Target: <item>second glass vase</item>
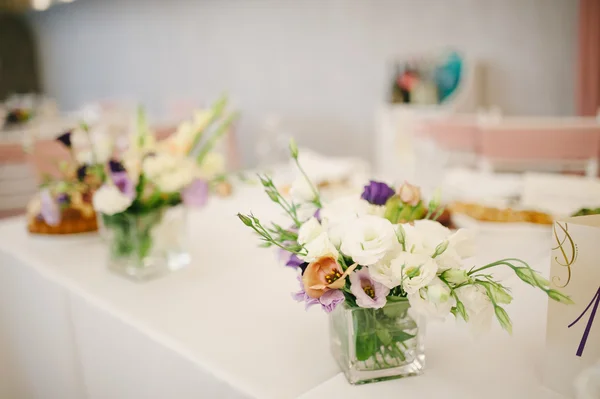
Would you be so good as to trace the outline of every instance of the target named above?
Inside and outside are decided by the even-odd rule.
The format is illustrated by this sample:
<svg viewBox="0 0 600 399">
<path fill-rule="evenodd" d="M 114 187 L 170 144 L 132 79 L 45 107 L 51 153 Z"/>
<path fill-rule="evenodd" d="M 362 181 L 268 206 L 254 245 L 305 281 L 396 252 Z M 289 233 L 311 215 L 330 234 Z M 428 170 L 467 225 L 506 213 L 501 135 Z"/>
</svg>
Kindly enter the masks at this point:
<svg viewBox="0 0 600 399">
<path fill-rule="evenodd" d="M 350 384 L 361 384 L 418 375 L 422 373 L 425 366 L 424 341 L 425 324 L 422 318 L 415 319 L 409 314 L 410 303 L 406 300 L 395 302 L 390 302 L 380 309 L 373 309 L 350 307 L 344 303 L 336 308 L 330 315 L 330 337 L 332 353 Z"/>
<path fill-rule="evenodd" d="M 187 236 L 186 209 L 182 206 L 160 208 L 140 214 L 133 214 L 125 212 L 113 215 L 101 215 L 102 221 L 103 236 L 108 246 L 109 257 L 108 262 L 109 269 L 127 277 L 137 280 L 145 280 L 157 277 L 186 266 L 190 263 L 190 256 L 187 250 Z"/>
</svg>

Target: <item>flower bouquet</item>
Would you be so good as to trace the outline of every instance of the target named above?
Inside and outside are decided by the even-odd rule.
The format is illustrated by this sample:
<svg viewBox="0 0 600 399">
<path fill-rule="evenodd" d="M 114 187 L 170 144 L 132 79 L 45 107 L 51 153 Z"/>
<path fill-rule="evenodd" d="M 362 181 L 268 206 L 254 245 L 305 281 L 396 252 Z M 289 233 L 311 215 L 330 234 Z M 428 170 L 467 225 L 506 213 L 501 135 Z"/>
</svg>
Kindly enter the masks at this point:
<svg viewBox="0 0 600 399">
<path fill-rule="evenodd" d="M 68 149 L 70 158 L 59 162 L 53 161 L 58 164 L 58 176 L 45 175 L 38 195 L 28 203 L 28 231 L 35 234 L 73 234 L 97 231 L 97 219 L 92 204 L 93 193 L 99 188 L 104 180 L 105 175 L 102 163 L 106 161 L 111 154 L 105 150 L 110 146 L 91 145 L 91 130 L 88 125 L 83 124 L 78 128 L 60 135 L 57 140 Z"/>
<path fill-rule="evenodd" d="M 147 279 L 187 265 L 190 259 L 185 247 L 186 232 L 185 219 L 185 206 L 203 206 L 207 199 L 210 183 L 222 171 L 224 162 L 221 156 L 211 151 L 235 119 L 236 114 L 224 112 L 228 101 L 222 98 L 209 109 L 197 112 L 193 120 L 182 123 L 176 132 L 163 141 L 157 142 L 147 126 L 144 113 L 139 111 L 137 131 L 131 138 L 129 146 L 121 155 L 120 159 L 112 159 L 107 166 L 107 178 L 105 184 L 97 190 L 93 198 L 94 207 L 100 215 L 109 249 L 109 268 L 134 279 Z"/>
<path fill-rule="evenodd" d="M 570 298 L 550 288 L 547 280 L 520 259 L 504 259 L 485 265 L 467 268 L 464 260 L 473 255 L 474 246 L 467 230 L 453 232 L 434 220 L 442 213 L 438 192 L 428 204 L 422 199 L 418 188 L 406 183 L 396 190 L 384 183 L 372 181 L 365 186 L 361 197 L 342 198 L 329 202 L 324 202 L 315 186 L 310 182 L 298 161 L 298 149 L 292 141 L 290 151 L 304 180 L 292 191 L 292 200 L 282 196 L 268 176 L 259 176 L 268 197 L 281 207 L 291 220 L 291 225 L 285 227 L 274 223 L 264 224 L 252 214 L 237 214 L 242 222 L 258 234 L 264 247 L 276 247 L 287 253 L 286 265 L 296 269 L 300 290 L 292 296 L 307 307 L 315 305 L 330 313 L 331 351 L 350 383 L 355 384 L 421 374 L 425 364 L 423 336 L 425 318 L 443 318 L 451 314 L 477 328 L 487 328 L 495 317 L 503 328 L 510 333 L 512 329 L 511 321 L 503 306 L 512 301 L 510 290 L 494 278 L 490 270 L 503 266 L 510 268 L 520 280 L 543 291 L 553 300 L 571 304 Z M 294 192 L 302 192 L 302 203 L 294 199 Z"/>
</svg>

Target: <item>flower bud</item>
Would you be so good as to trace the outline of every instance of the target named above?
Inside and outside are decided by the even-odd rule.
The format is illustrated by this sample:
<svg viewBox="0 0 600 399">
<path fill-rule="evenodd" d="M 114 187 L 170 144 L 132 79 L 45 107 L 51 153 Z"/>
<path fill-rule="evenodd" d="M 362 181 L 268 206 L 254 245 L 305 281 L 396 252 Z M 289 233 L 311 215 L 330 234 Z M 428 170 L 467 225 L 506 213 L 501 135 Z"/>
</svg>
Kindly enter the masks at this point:
<svg viewBox="0 0 600 399">
<path fill-rule="evenodd" d="M 406 182 L 398 189 L 398 194 L 402 202 L 411 206 L 417 206 L 421 200 L 421 195 L 420 188 L 416 186 L 412 185 Z"/>
<path fill-rule="evenodd" d="M 253 223 L 251 218 L 242 214 L 238 213 L 237 215 L 244 225 L 251 227 Z"/>
<path fill-rule="evenodd" d="M 294 139 L 295 138 L 291 138 L 289 144 L 289 148 L 292 158 L 297 159 L 298 157 L 298 150 L 297 145 Z"/>
</svg>

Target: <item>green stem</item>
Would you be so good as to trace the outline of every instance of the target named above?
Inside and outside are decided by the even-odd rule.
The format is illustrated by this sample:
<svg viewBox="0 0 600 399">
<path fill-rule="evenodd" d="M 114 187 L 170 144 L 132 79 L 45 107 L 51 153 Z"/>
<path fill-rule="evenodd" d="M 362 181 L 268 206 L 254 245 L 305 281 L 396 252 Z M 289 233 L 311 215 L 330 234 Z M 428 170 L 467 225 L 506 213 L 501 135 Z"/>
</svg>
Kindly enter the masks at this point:
<svg viewBox="0 0 600 399">
<path fill-rule="evenodd" d="M 315 197 L 314 202 L 317 207 L 321 209 L 322 205 L 320 200 L 320 196 L 318 191 L 300 164 L 298 158 L 294 157 L 295 164 L 296 164 L 299 170 L 303 176 L 310 186 L 311 189 Z"/>
</svg>

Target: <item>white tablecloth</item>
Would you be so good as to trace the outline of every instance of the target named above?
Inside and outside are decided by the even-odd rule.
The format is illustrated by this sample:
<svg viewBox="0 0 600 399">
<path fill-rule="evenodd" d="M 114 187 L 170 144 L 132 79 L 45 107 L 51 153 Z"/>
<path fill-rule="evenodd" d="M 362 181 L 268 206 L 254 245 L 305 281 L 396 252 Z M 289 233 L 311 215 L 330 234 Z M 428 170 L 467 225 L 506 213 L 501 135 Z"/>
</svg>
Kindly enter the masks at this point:
<svg viewBox="0 0 600 399">
<path fill-rule="evenodd" d="M 0 398 L 80 399 L 213 398 L 371 398 L 412 397 L 431 398 L 560 398 L 540 386 L 540 365 L 545 337 L 546 297 L 530 288 L 515 284 L 513 305 L 508 306 L 515 325 L 512 338 L 497 327 L 488 335 L 475 340 L 464 326 L 451 321 L 427 327 L 427 371 L 423 376 L 355 387 L 348 385 L 328 352 L 327 316 L 316 308 L 308 312 L 289 297 L 298 285 L 292 271 L 278 264 L 274 253 L 258 248 L 256 239 L 235 217 L 237 211 L 253 211 L 257 216 L 272 217 L 277 213 L 257 187 L 241 187 L 233 198 L 213 201 L 207 208 L 190 214 L 193 263 L 190 267 L 157 280 L 137 284 L 106 271 L 103 244 L 96 235 L 72 237 L 31 237 L 25 231 L 24 219 L 17 218 L 0 223 Z M 523 257 L 544 273 L 548 270 L 549 235 L 536 233 L 520 234 L 479 236 L 478 263 L 506 256 Z"/>
</svg>

